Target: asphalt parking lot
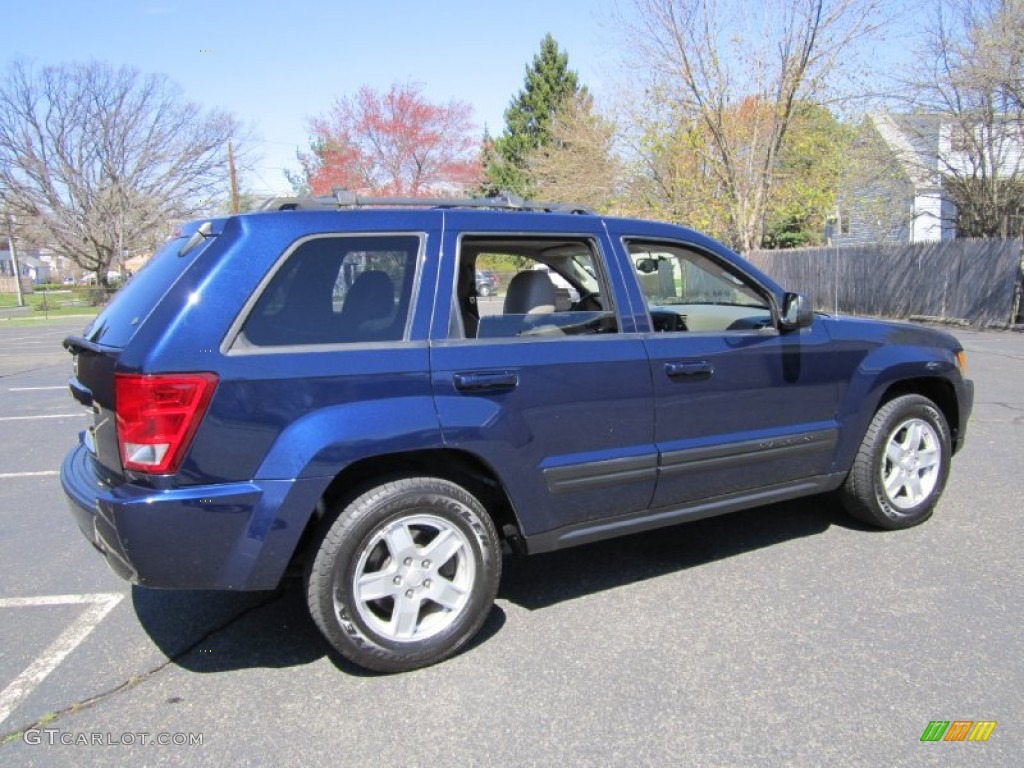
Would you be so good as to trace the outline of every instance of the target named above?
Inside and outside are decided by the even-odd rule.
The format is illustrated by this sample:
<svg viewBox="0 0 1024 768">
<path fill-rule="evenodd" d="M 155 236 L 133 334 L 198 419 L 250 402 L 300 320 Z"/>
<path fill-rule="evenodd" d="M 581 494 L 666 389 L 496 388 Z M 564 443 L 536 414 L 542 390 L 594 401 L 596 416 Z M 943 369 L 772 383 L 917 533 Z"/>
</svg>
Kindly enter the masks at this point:
<svg viewBox="0 0 1024 768">
<path fill-rule="evenodd" d="M 879 533 L 850 522 L 828 497 L 781 504 L 572 550 L 507 562 L 497 605 L 474 647 L 447 663 L 406 675 L 374 676 L 358 671 L 329 651 L 308 616 L 299 590 L 249 594 L 151 591 L 132 587 L 113 576 L 82 538 L 67 511 L 56 473 L 60 460 L 86 421 L 65 390 L 71 362 L 58 343 L 84 321 L 71 319 L 0 331 L 0 765 L 186 764 L 303 765 L 330 759 L 345 765 L 708 765 L 1019 766 L 1024 752 L 1024 559 L 1024 462 L 1024 334 L 959 331 L 978 390 L 966 448 L 954 461 L 952 477 L 935 517 L 923 526 L 897 533 Z M 933 720 L 997 721 L 986 742 L 920 742 Z"/>
</svg>

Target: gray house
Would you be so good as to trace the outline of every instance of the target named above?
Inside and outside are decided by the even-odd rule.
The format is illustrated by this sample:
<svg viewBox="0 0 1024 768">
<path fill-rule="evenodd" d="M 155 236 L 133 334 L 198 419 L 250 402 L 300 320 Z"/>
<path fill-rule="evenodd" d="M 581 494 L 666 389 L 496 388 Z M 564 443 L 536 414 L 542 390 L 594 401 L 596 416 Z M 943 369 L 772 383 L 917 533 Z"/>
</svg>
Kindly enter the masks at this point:
<svg viewBox="0 0 1024 768">
<path fill-rule="evenodd" d="M 39 251 L 30 249 L 26 250 L 18 248 L 17 252 L 18 264 L 23 282 L 26 277 L 33 283 L 42 283 L 49 282 L 51 277 L 50 265 L 43 260 Z M 14 274 L 14 266 L 9 249 L 0 250 L 0 278 L 12 278 Z"/>
<path fill-rule="evenodd" d="M 930 242 L 955 239 L 957 208 L 942 178 L 956 157 L 950 145 L 951 128 L 936 115 L 875 113 L 867 118 L 855 145 L 853 169 L 843 181 L 839 196 L 838 221 L 832 236 L 835 244 Z"/>
</svg>

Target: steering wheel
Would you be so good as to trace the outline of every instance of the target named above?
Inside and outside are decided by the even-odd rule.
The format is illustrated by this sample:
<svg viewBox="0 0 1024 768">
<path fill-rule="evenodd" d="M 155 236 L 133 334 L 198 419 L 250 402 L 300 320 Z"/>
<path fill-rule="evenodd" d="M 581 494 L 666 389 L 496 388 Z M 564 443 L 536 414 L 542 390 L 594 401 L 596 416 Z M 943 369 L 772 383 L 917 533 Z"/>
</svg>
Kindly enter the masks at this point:
<svg viewBox="0 0 1024 768">
<path fill-rule="evenodd" d="M 580 295 L 577 301 L 572 304 L 571 311 L 592 310 L 602 310 L 603 306 L 600 300 L 600 294 L 596 291 L 589 291 Z M 590 307 L 586 306 L 589 301 Z"/>
</svg>

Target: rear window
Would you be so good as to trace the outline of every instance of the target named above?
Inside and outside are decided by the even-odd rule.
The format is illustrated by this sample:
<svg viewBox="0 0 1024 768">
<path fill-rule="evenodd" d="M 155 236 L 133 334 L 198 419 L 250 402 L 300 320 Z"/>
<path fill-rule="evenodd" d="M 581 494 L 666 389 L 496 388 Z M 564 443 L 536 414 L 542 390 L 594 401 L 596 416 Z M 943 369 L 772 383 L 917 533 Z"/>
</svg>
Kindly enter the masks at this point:
<svg viewBox="0 0 1024 768">
<path fill-rule="evenodd" d="M 299 245 L 280 266 L 262 291 L 242 329 L 242 342 L 259 347 L 397 341 L 405 339 L 420 248 L 420 238 L 414 235 L 380 236 L 332 236 L 311 238 Z"/>
<path fill-rule="evenodd" d="M 193 222 L 182 229 L 157 252 L 149 262 L 122 287 L 103 310 L 87 328 L 83 336 L 93 342 L 105 346 L 119 348 L 125 347 L 148 315 L 187 267 L 213 238 L 209 238 L 188 250 L 184 255 L 179 255 L 183 247 L 203 222 Z"/>
</svg>

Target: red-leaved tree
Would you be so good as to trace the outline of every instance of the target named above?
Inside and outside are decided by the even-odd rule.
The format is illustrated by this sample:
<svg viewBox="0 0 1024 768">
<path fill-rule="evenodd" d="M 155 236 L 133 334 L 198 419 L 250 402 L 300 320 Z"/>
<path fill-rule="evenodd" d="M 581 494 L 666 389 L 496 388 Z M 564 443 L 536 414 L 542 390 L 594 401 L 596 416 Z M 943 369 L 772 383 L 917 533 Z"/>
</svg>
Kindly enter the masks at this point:
<svg viewBox="0 0 1024 768">
<path fill-rule="evenodd" d="M 446 104 L 433 104 L 426 100 L 418 84 L 395 84 L 384 94 L 365 86 L 353 97 L 338 99 L 328 113 L 309 120 L 311 152 L 299 154 L 307 186 L 313 195 L 329 194 L 334 187 L 343 187 L 359 194 L 393 196 L 426 196 L 455 193 L 478 186 L 480 180 L 479 145 L 472 119 L 472 109 L 469 104 L 453 100 Z"/>
</svg>

